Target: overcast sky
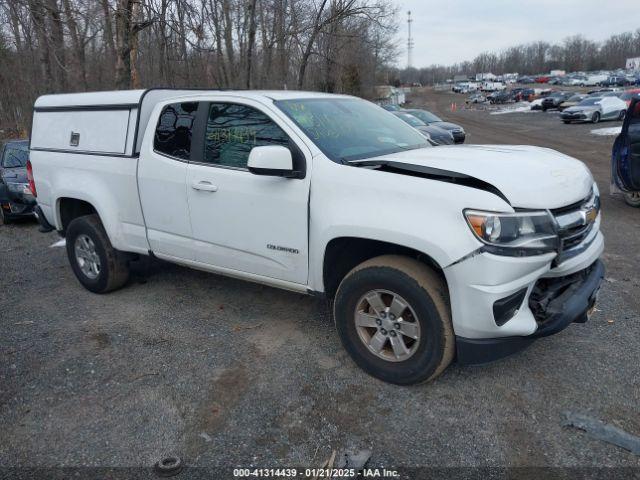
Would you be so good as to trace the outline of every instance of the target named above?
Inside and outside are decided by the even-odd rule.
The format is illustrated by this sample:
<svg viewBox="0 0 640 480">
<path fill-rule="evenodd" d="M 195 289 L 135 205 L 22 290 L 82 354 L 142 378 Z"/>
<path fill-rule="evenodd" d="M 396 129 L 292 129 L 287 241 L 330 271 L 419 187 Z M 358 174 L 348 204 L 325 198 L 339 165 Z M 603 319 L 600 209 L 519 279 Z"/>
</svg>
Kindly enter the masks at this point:
<svg viewBox="0 0 640 480">
<path fill-rule="evenodd" d="M 607 39 L 610 35 L 640 28 L 640 0 L 432 0 L 396 0 L 400 7 L 399 15 L 400 27 L 398 34 L 401 53 L 398 66 L 405 67 L 407 63 L 406 43 L 407 39 L 407 10 L 411 10 L 414 21 L 412 29 L 415 45 L 413 53 L 413 66 L 417 68 L 434 64 L 448 65 L 466 60 L 472 60 L 476 55 L 485 51 L 498 51 L 507 47 L 538 40 L 543 40 L 553 43 L 572 35 L 579 34 L 596 41 Z"/>
</svg>

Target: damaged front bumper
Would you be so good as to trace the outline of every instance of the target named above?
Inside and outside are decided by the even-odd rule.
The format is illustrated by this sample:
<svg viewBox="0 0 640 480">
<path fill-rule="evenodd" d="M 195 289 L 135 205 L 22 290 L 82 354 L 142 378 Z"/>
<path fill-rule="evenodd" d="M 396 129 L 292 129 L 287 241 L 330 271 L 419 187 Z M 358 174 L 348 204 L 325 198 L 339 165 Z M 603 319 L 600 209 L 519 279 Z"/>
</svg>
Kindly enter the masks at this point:
<svg viewBox="0 0 640 480">
<path fill-rule="evenodd" d="M 593 264 L 581 271 L 563 277 L 541 278 L 535 285 L 529 297 L 528 305 L 533 314 L 537 324 L 537 329 L 532 335 L 482 339 L 472 339 L 461 337 L 456 337 L 457 347 L 457 361 L 462 364 L 473 365 L 487 363 L 507 356 L 527 347 L 536 339 L 558 333 L 573 323 L 583 323 L 587 321 L 589 313 L 595 306 L 605 270 L 603 262 L 597 259 Z"/>
<path fill-rule="evenodd" d="M 587 313 L 594 304 L 596 295 L 604 275 L 604 267 L 599 258 L 604 249 L 604 240 L 596 225 L 576 255 L 565 258 L 560 264 L 556 264 L 557 254 L 553 253 L 529 257 L 507 257 L 481 252 L 444 269 L 449 288 L 453 325 L 456 337 L 458 362 L 464 364 L 481 364 L 502 358 L 524 348 L 538 338 L 556 333 L 575 322 L 585 321 Z"/>
</svg>

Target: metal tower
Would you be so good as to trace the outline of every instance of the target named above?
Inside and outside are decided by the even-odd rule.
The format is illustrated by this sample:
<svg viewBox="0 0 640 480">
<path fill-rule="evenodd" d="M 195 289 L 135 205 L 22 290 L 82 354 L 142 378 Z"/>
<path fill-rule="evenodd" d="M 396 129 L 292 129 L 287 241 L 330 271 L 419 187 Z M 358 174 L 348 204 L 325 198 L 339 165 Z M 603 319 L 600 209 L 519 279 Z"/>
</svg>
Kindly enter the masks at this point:
<svg viewBox="0 0 640 480">
<path fill-rule="evenodd" d="M 413 21 L 411 17 L 411 13 L 410 9 L 407 13 L 408 17 L 407 18 L 408 29 L 407 52 L 407 68 L 412 68 L 413 64 L 413 52 L 414 42 L 412 36 L 411 29 Z"/>
</svg>

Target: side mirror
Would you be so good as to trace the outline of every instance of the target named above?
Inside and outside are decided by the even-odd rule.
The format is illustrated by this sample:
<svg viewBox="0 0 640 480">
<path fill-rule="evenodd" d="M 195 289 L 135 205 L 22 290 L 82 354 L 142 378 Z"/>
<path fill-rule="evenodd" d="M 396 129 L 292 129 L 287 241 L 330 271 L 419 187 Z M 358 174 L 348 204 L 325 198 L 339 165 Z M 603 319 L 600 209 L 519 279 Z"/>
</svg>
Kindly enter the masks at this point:
<svg viewBox="0 0 640 480">
<path fill-rule="evenodd" d="M 288 148 L 281 146 L 259 146 L 252 149 L 249 155 L 247 167 L 250 172 L 257 175 L 274 176 L 292 178 L 297 177 L 299 173 L 293 170 L 293 160 L 291 152 Z"/>
</svg>

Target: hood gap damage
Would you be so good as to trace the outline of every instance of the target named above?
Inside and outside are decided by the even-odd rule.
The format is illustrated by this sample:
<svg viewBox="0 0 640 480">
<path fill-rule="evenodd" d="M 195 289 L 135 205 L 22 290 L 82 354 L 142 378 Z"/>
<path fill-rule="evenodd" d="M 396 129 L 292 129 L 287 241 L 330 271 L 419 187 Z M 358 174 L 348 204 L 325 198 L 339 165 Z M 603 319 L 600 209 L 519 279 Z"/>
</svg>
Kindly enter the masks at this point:
<svg viewBox="0 0 640 480">
<path fill-rule="evenodd" d="M 485 191 L 494 194 L 510 205 L 512 204 L 501 191 L 493 185 L 478 178 L 457 172 L 431 167 L 384 160 L 356 160 L 348 162 L 349 165 L 359 167 L 373 167 L 377 170 L 386 172 L 406 175 L 461 185 Z"/>
</svg>

